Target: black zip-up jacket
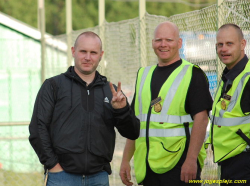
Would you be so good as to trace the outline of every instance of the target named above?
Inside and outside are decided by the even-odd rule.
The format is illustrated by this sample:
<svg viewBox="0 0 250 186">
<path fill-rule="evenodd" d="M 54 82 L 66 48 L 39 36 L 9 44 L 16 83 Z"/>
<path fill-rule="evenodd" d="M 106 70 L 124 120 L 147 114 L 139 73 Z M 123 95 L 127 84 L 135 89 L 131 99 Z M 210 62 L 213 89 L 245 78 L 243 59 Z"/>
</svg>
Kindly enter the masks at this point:
<svg viewBox="0 0 250 186">
<path fill-rule="evenodd" d="M 48 169 L 53 168 L 58 162 L 66 172 L 89 175 L 104 170 L 111 174 L 110 163 L 112 159 L 115 145 L 115 137 L 116 135 L 114 127 L 116 127 L 120 134 L 125 137 L 134 140 L 139 137 L 140 123 L 135 116 L 128 103 L 126 107 L 121 109 L 113 109 L 111 103 L 112 95 L 107 78 L 96 72 L 94 81 L 86 87 L 86 83 L 74 72 L 74 67 L 69 67 L 66 73 L 53 77 L 58 88 L 56 98 L 54 98 L 54 92 L 53 87 L 50 81 L 46 80 L 41 87 L 37 96 L 31 121 L 29 128 L 30 134 L 29 139 L 31 144 L 38 156 L 41 163 Z"/>
</svg>

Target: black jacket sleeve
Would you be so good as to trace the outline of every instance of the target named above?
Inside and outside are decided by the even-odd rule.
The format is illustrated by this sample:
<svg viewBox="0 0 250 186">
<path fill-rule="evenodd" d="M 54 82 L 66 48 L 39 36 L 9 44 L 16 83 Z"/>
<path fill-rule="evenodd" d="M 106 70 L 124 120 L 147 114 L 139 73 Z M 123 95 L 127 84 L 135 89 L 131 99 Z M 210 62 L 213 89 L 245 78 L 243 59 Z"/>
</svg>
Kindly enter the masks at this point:
<svg viewBox="0 0 250 186">
<path fill-rule="evenodd" d="M 131 107 L 127 101 L 127 105 L 123 108 L 119 109 L 113 109 L 113 112 L 114 118 L 116 122 L 115 126 L 119 132 L 122 136 L 129 139 L 134 140 L 138 138 L 140 133 L 140 120 L 136 117 L 133 109 L 131 109 Z M 113 85 L 116 90 L 117 90 L 117 86 Z"/>
<path fill-rule="evenodd" d="M 43 84 L 38 93 L 35 103 L 32 117 L 31 122 L 29 126 L 29 131 L 30 133 L 29 140 L 38 157 L 40 161 L 45 167 L 46 169 L 50 169 L 54 167 L 58 162 L 58 159 L 56 155 L 53 151 L 53 150 L 50 138 L 49 129 L 50 121 L 51 123 L 54 108 L 55 102 L 53 95 L 53 89 L 49 81 L 47 79 Z"/>
<path fill-rule="evenodd" d="M 139 119 L 135 116 L 134 112 L 129 105 L 128 101 L 127 103 L 127 106 L 121 109 L 114 109 L 114 115 L 116 122 L 116 127 L 121 135 L 129 139 L 134 140 L 138 138 L 140 133 L 140 123 Z"/>
<path fill-rule="evenodd" d="M 115 110 L 115 117 L 117 120 L 118 121 L 117 128 L 121 135 L 129 139 L 134 140 L 138 138 L 140 134 L 140 120 L 135 116 L 134 107 L 135 98 L 136 90 L 136 84 L 135 87 L 135 92 L 132 100 L 131 107 L 127 101 L 127 106 L 124 108 Z M 138 73 L 140 69 L 139 69 L 137 73 L 137 77 L 138 75 Z"/>
</svg>

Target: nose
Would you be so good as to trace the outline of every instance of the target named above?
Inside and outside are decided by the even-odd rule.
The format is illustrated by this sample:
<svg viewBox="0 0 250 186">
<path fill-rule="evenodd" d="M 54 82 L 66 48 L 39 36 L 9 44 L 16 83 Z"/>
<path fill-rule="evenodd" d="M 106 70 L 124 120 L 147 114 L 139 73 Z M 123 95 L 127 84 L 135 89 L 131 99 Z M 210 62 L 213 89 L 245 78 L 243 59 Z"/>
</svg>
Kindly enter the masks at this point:
<svg viewBox="0 0 250 186">
<path fill-rule="evenodd" d="M 162 40 L 161 43 L 161 47 L 165 47 L 167 44 L 168 43 L 164 40 Z"/>
<path fill-rule="evenodd" d="M 219 49 L 223 52 L 224 52 L 228 50 L 228 48 L 225 44 Z"/>
<path fill-rule="evenodd" d="M 90 53 L 86 53 L 85 58 L 85 60 L 89 61 L 90 59 Z"/>
</svg>

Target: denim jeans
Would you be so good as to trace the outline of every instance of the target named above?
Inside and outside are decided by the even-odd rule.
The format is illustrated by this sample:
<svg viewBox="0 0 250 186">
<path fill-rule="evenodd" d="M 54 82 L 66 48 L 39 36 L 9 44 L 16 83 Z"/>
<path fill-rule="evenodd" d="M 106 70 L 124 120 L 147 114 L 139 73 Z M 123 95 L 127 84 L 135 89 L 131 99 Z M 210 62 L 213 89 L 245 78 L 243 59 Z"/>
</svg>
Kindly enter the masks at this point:
<svg viewBox="0 0 250 186">
<path fill-rule="evenodd" d="M 47 186 L 109 186 L 109 181 L 108 174 L 106 171 L 102 171 L 95 174 L 85 176 L 78 174 L 66 173 L 68 172 L 63 171 L 62 172 L 54 173 L 49 172 L 48 175 Z"/>
</svg>

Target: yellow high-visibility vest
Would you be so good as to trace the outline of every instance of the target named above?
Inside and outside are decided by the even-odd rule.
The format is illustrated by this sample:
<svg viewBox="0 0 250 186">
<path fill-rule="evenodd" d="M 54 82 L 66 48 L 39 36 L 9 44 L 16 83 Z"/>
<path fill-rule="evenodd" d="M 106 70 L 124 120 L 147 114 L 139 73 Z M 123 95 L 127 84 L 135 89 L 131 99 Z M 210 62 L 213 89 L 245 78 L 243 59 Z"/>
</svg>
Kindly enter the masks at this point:
<svg viewBox="0 0 250 186">
<path fill-rule="evenodd" d="M 140 135 L 135 144 L 134 163 L 135 173 L 138 184 L 144 180 L 146 173 L 146 162 L 147 160 L 153 172 L 160 174 L 164 173 L 172 169 L 180 159 L 185 148 L 186 138 L 184 123 L 189 123 L 189 131 L 191 135 L 192 125 L 193 127 L 193 121 L 190 115 L 185 112 L 185 101 L 192 75 L 193 64 L 190 63 L 182 59 L 182 64 L 174 70 L 162 86 L 158 95 L 162 100 L 160 103 L 162 108 L 160 112 L 154 109 L 156 108 L 150 106 L 151 98 L 151 80 L 153 72 L 157 65 L 141 68 L 138 73 L 136 86 L 135 107 L 135 114 L 140 120 Z M 203 167 L 203 162 L 206 156 L 205 149 L 203 148 L 198 157 L 201 167 Z M 147 146 L 147 139 L 148 140 L 149 150 Z M 149 116 L 150 111 L 151 109 L 151 113 Z"/>
<path fill-rule="evenodd" d="M 240 103 L 241 103 L 241 99 L 244 88 L 250 77 L 250 62 L 249 60 L 245 68 L 233 81 L 232 86 L 226 94 L 228 95 L 224 98 L 220 98 L 222 93 L 223 81 L 220 81 L 216 92 L 215 99 L 213 104 L 211 121 L 213 122 L 211 126 L 210 133 L 209 137 L 206 143 L 209 144 L 211 143 L 213 145 L 214 157 L 214 162 L 220 162 L 227 159 L 239 154 L 245 150 L 248 144 L 236 133 L 239 129 L 250 139 L 250 113 L 243 113 Z"/>
</svg>

